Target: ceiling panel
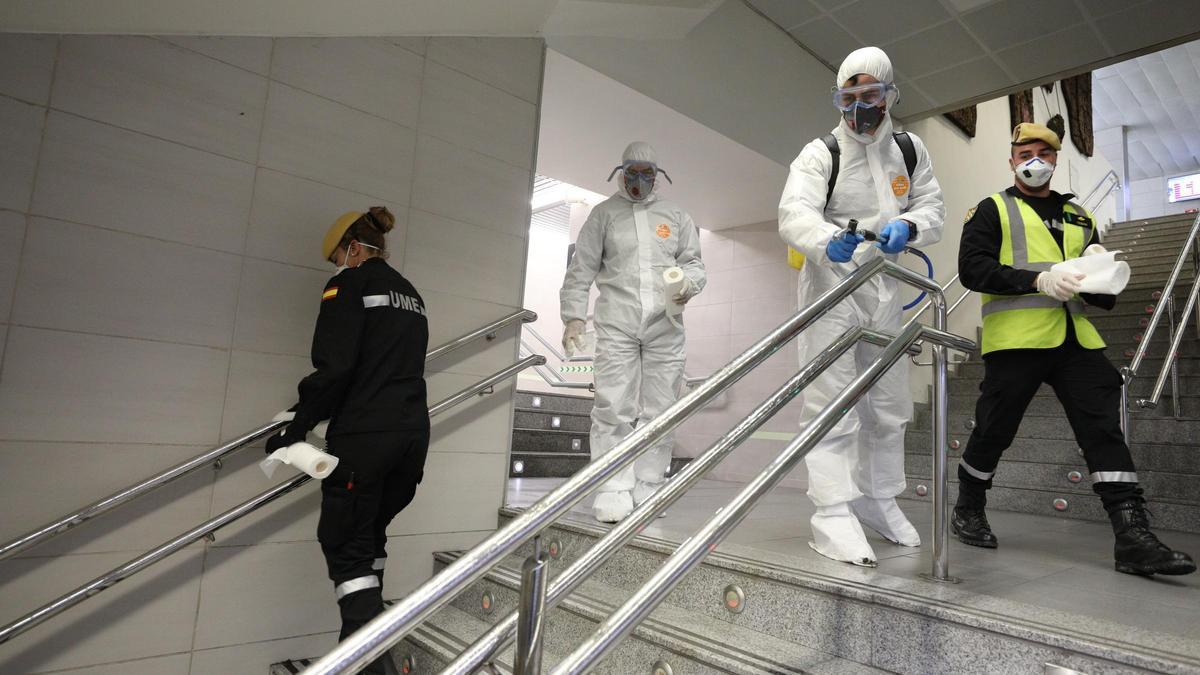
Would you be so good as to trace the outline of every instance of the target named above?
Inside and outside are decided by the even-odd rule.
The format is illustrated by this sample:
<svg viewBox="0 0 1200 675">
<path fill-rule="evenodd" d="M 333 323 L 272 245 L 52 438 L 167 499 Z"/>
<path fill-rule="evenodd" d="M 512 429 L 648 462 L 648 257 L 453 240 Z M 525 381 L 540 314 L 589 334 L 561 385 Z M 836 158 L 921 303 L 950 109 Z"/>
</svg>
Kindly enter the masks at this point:
<svg viewBox="0 0 1200 675">
<path fill-rule="evenodd" d="M 1156 0 L 1095 20 L 1095 25 L 1111 48 L 1118 54 L 1139 50 L 1183 36 L 1196 34 L 1200 29 L 1200 14 L 1194 1 Z"/>
<path fill-rule="evenodd" d="M 835 69 L 849 52 L 861 45 L 830 17 L 826 16 L 791 29 L 791 34 L 802 44 L 813 51 Z M 830 79 L 832 83 L 836 73 L 831 73 Z"/>
<path fill-rule="evenodd" d="M 750 4 L 766 15 L 775 23 L 785 29 L 789 29 L 797 25 L 814 18 L 823 12 L 807 0 L 747 0 Z"/>
<path fill-rule="evenodd" d="M 908 78 L 920 77 L 979 56 L 978 44 L 957 21 L 952 20 L 885 46 L 885 50 L 896 65 L 898 74 Z M 903 64 L 903 71 L 898 65 Z"/>
<path fill-rule="evenodd" d="M 1008 69 L 1018 82 L 1034 80 L 1046 74 L 1068 71 L 1083 63 L 1099 61 L 1107 57 L 1107 51 L 1095 38 L 1090 28 L 1085 24 L 1078 24 L 1030 43 L 1009 48 L 997 52 L 997 57 Z"/>
<path fill-rule="evenodd" d="M 962 15 L 962 19 L 989 49 L 998 50 L 1016 44 L 1024 43 L 1056 32 L 1060 27 L 1082 23 L 1084 18 L 1074 3 L 1062 0 L 1003 0 Z"/>
<path fill-rule="evenodd" d="M 917 87 L 910 82 L 899 78 L 897 85 L 900 91 L 900 97 L 895 109 L 895 113 L 897 117 L 904 118 L 910 110 L 926 110 L 934 107 L 934 102 L 930 99 Z"/>
<path fill-rule="evenodd" d="M 905 0 L 901 5 L 892 0 L 859 0 L 859 2 L 837 10 L 831 13 L 841 24 L 866 44 L 884 44 L 950 18 L 949 14 L 939 0 Z M 842 61 L 840 56 L 836 62 Z"/>
<path fill-rule="evenodd" d="M 1001 68 L 989 56 L 969 62 L 963 63 L 931 76 L 917 79 L 913 82 L 938 104 L 943 105 L 962 98 L 968 90 L 977 94 L 998 90 L 1008 85 L 1010 80 Z"/>
</svg>

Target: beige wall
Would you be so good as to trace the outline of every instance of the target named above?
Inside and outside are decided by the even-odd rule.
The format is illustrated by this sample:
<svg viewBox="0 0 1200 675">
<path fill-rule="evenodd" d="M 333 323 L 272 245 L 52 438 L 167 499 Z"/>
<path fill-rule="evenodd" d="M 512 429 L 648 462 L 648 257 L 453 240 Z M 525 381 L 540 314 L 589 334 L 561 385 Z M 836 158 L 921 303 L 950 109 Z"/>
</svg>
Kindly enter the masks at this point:
<svg viewBox="0 0 1200 675">
<path fill-rule="evenodd" d="M 0 512 L 0 539 L 6 539 L 255 426 L 294 401 L 296 380 L 309 370 L 307 355 L 320 290 L 331 272 L 315 252 L 326 227 L 342 211 L 384 203 L 397 215 L 392 263 L 420 288 L 429 309 L 433 345 L 517 308 L 521 299 L 544 48 L 534 39 L 410 38 L 283 39 L 0 36 Z M 183 673 L 261 672 L 274 659 L 317 655 L 332 644 L 339 619 L 314 536 L 317 492 L 311 484 L 115 589 L 0 647 L 2 672 Z M 430 551 L 466 547 L 494 528 L 503 491 L 511 414 L 511 385 L 437 420 L 424 483 L 414 504 L 393 523 L 387 595 L 396 598 L 431 573 Z M 13 618 L 272 485 L 255 467 L 260 451 L 251 448 L 218 471 L 203 469 L 154 495 L 0 566 L 0 621 Z M 430 364 L 432 401 L 512 362 L 517 350 L 512 330 L 501 338 Z"/>
</svg>

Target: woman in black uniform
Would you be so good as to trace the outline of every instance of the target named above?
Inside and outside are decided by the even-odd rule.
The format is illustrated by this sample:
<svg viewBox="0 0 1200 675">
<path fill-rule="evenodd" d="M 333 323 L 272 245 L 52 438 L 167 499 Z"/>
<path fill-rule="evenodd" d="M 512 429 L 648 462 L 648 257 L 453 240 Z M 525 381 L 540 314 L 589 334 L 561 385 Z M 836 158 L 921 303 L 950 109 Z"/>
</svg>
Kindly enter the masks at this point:
<svg viewBox="0 0 1200 675">
<path fill-rule="evenodd" d="M 312 363 L 316 370 L 300 382 L 294 418 L 281 433 L 268 439 L 267 453 L 300 441 L 322 420 L 331 420 L 326 435 L 328 452 L 340 459 L 335 471 L 323 481 L 321 510 L 317 533 L 340 607 L 342 640 L 383 611 L 382 591 L 387 525 L 413 498 L 422 475 L 429 442 L 429 421 L 424 366 L 428 342 L 428 324 L 422 299 L 410 282 L 388 264 L 385 236 L 395 221 L 385 207 L 371 207 L 367 213 L 349 212 L 337 220 L 325 237 L 322 254 L 339 271 L 325 286 L 312 344 Z M 383 659 L 379 659 L 363 672 L 385 673 Z"/>
</svg>

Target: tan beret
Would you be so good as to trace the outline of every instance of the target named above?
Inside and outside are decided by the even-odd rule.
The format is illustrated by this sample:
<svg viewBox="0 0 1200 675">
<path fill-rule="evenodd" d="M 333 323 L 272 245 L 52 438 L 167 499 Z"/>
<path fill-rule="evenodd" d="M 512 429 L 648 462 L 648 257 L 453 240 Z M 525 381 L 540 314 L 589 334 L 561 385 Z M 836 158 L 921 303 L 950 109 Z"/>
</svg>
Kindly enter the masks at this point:
<svg viewBox="0 0 1200 675">
<path fill-rule="evenodd" d="M 1033 123 L 1021 123 L 1016 126 L 1013 131 L 1012 142 L 1014 146 L 1027 144 L 1037 141 L 1043 141 L 1056 151 L 1061 149 L 1061 141 L 1056 133 L 1044 125 Z"/>
</svg>

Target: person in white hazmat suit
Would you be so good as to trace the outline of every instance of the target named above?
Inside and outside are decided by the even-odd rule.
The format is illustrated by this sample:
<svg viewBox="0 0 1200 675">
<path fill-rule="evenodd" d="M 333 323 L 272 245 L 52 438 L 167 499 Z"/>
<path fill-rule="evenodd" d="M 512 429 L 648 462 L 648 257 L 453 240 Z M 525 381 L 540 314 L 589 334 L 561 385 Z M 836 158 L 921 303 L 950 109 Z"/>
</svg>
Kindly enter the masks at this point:
<svg viewBox="0 0 1200 675">
<path fill-rule="evenodd" d="M 658 195 L 660 169 L 653 148 L 646 142 L 630 143 L 613 175 L 619 172 L 617 193 L 593 208 L 581 229 L 560 293 L 564 348 L 570 353 L 580 347 L 587 316 L 590 286 L 595 283 L 599 291 L 594 317 L 596 340 L 594 367 L 595 397 L 591 418 L 590 445 L 592 459 L 602 457 L 638 425 L 658 416 L 679 398 L 684 384 L 685 340 L 682 318 L 667 317 L 666 302 L 684 304 L 703 289 L 707 278 L 701 258 L 698 230 L 686 210 Z M 602 522 L 618 522 L 662 485 L 671 460 L 673 436 L 668 434 L 599 489 L 593 506 L 596 519 Z M 680 267 L 686 277 L 682 288 L 670 298 L 665 297 L 664 272 L 673 267 Z"/>
<path fill-rule="evenodd" d="M 803 308 L 858 266 L 881 255 L 894 260 L 906 245 L 926 246 L 940 241 L 944 216 L 942 194 L 924 144 L 913 134 L 894 136 L 890 110 L 898 98 L 890 60 L 881 49 L 869 46 L 852 52 L 839 67 L 833 101 L 844 117 L 830 137 L 809 142 L 792 164 L 779 207 L 779 233 L 788 245 L 806 256 L 798 284 L 799 306 Z M 892 543 L 919 547 L 920 537 L 894 500 L 906 488 L 903 461 L 905 428 L 913 411 L 906 363 L 895 365 L 806 457 L 809 483 L 808 494 L 817 508 L 811 521 L 814 551 L 832 559 L 872 567 L 877 559 L 859 523 L 866 524 Z M 904 290 L 893 278 L 880 275 L 869 281 L 798 337 L 801 364 L 807 362 L 853 325 L 895 334 L 900 332 Z M 880 348 L 862 344 L 841 358 L 805 391 L 801 425 L 821 411 L 876 355 Z M 843 235 L 851 218 L 880 238 L 875 244 L 864 244 L 862 235 Z"/>
</svg>

